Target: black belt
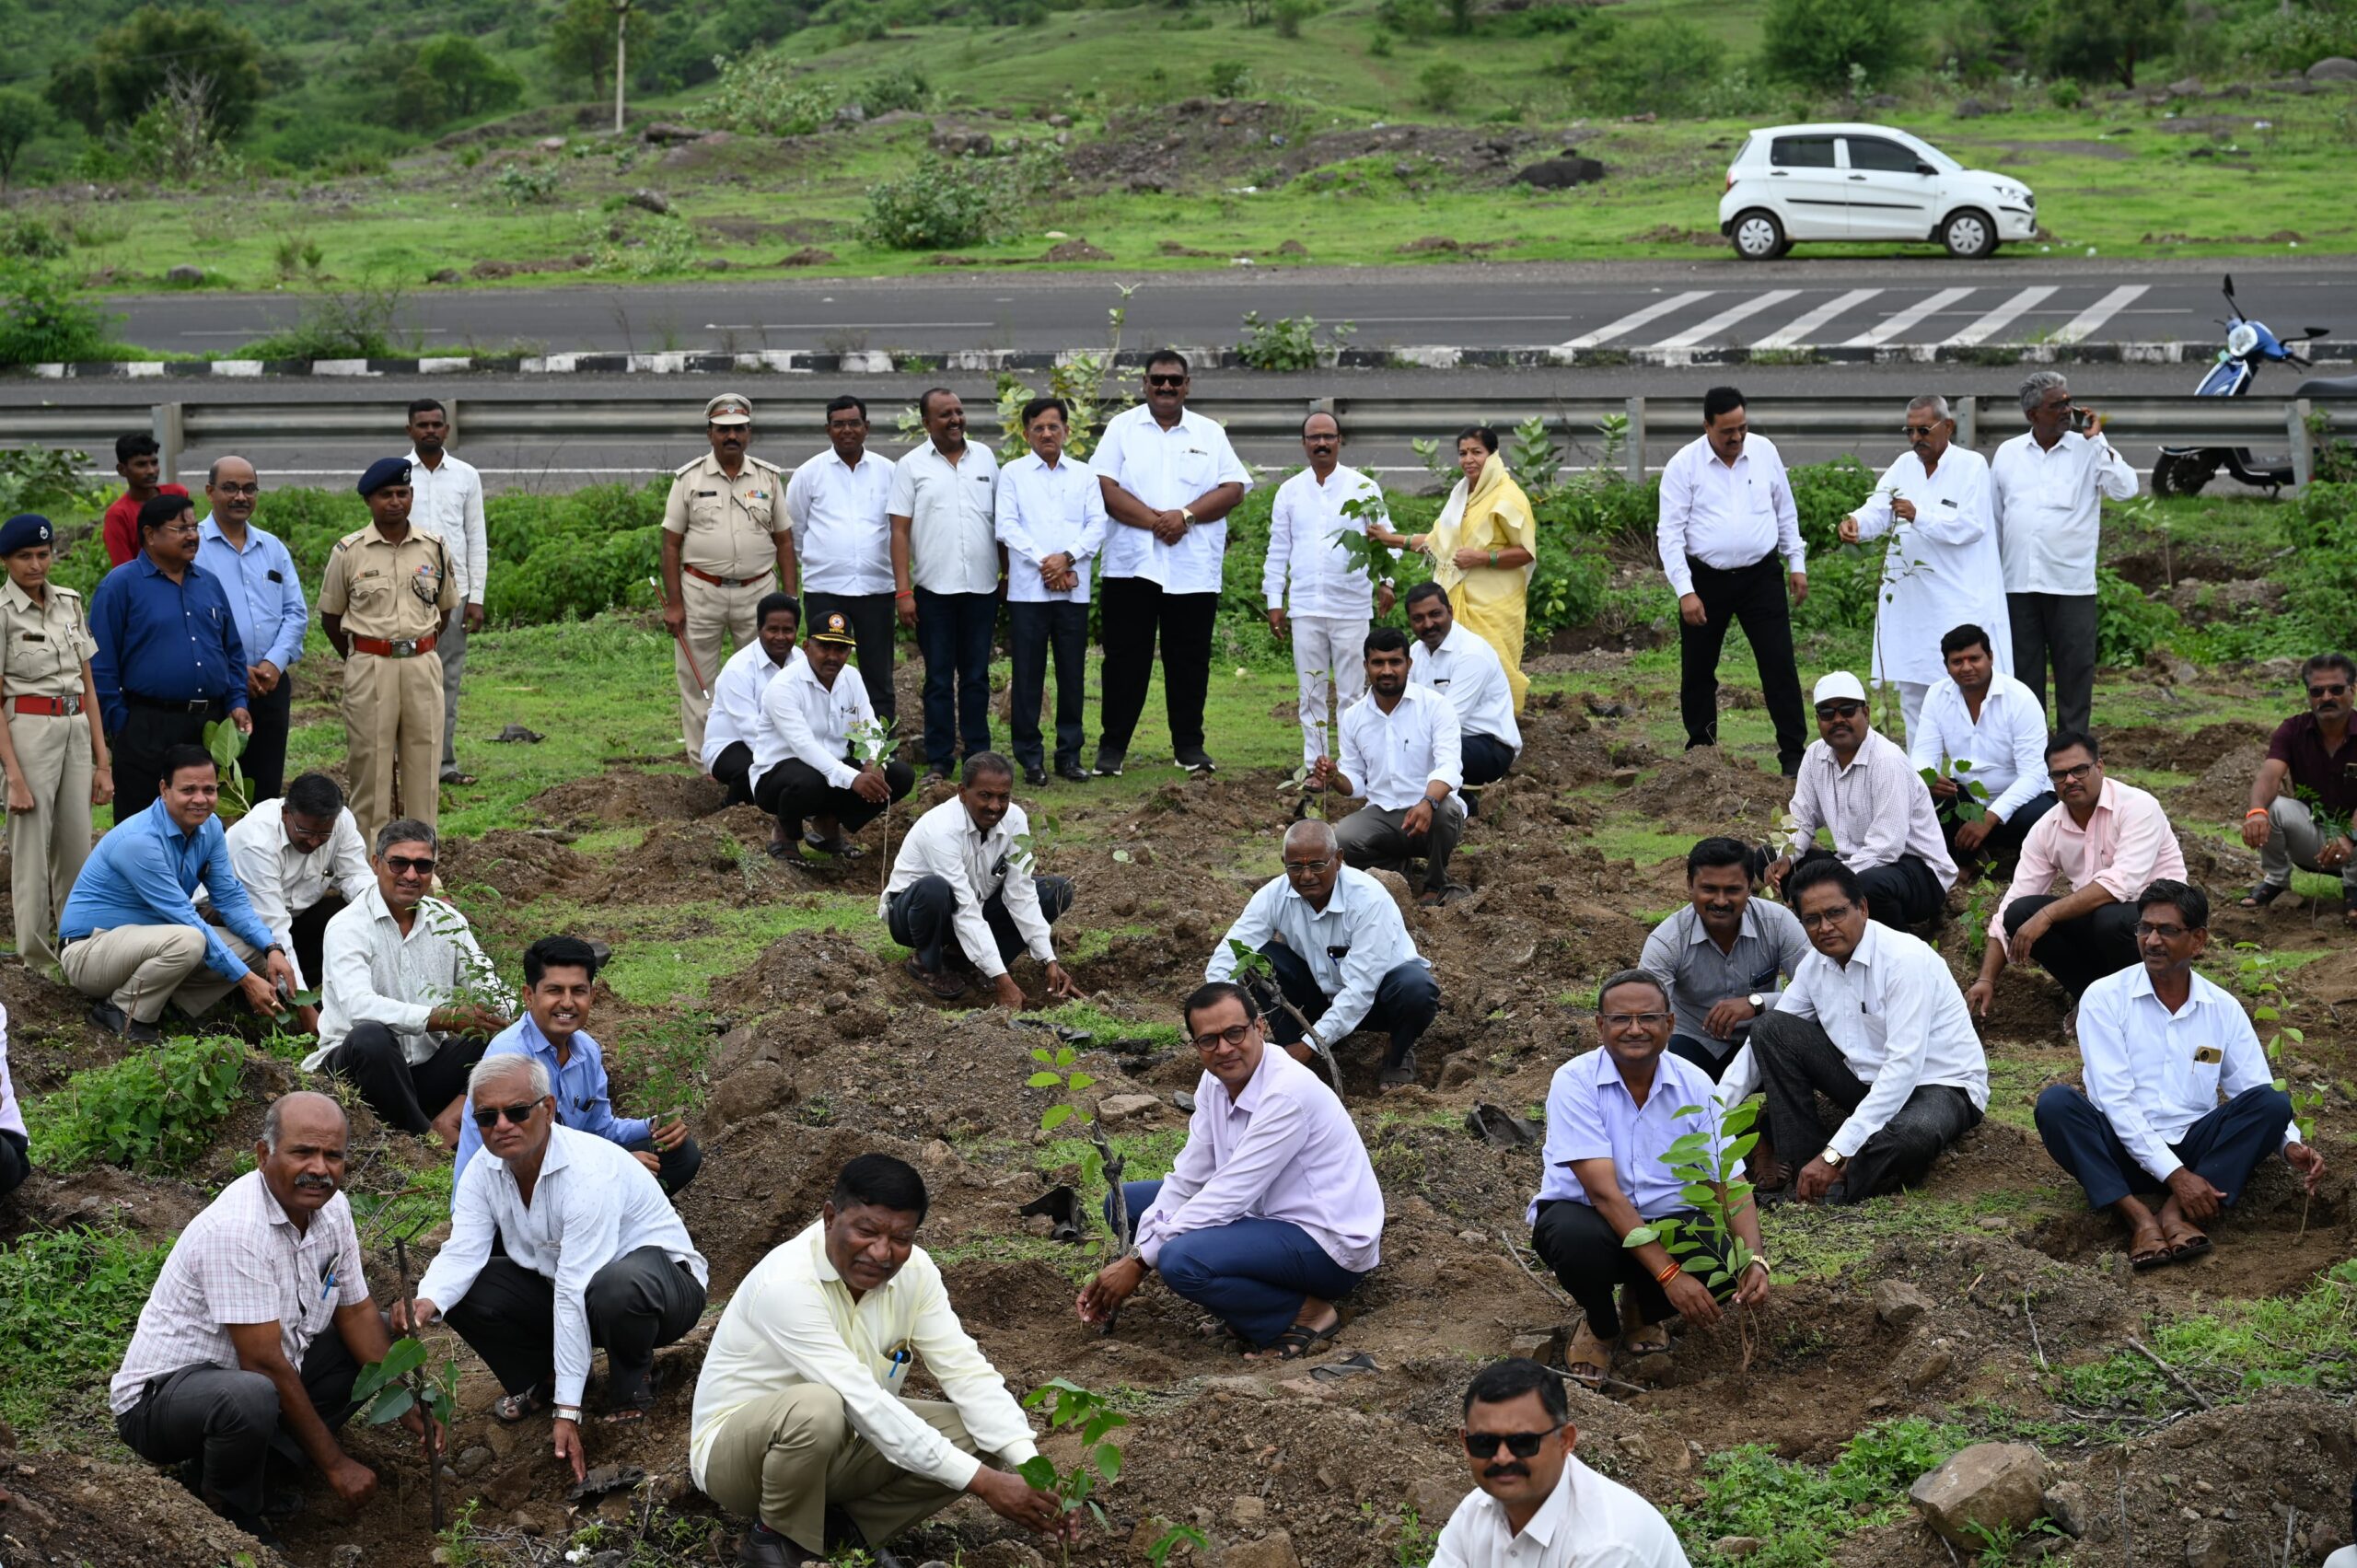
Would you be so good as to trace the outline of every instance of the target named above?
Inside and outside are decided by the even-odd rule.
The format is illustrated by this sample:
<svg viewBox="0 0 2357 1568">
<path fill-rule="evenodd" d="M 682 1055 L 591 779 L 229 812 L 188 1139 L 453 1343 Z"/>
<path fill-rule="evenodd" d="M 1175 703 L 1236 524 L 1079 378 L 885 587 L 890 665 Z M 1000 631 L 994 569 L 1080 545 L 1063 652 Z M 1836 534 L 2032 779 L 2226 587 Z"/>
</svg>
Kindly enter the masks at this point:
<svg viewBox="0 0 2357 1568">
<path fill-rule="evenodd" d="M 226 710 L 226 697 L 170 700 L 155 698 L 125 690 L 122 696 L 127 704 L 161 711 L 186 714 L 213 714 Z"/>
</svg>

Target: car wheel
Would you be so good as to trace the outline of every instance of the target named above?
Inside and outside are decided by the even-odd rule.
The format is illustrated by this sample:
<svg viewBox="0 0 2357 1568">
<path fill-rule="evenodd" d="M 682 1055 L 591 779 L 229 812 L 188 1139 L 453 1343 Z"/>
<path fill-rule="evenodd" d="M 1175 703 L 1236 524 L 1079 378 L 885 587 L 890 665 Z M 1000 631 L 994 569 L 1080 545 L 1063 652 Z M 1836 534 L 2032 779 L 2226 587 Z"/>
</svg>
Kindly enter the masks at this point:
<svg viewBox="0 0 2357 1568">
<path fill-rule="evenodd" d="M 1942 226 L 1941 238 L 1949 254 L 1958 259 L 1974 260 L 1984 259 L 1995 250 L 1997 244 L 1996 226 L 1987 215 L 1976 209 L 1965 209 L 1950 215 Z"/>
<path fill-rule="evenodd" d="M 1730 238 L 1736 254 L 1743 260 L 1758 261 L 1775 259 L 1790 249 L 1781 224 L 1774 215 L 1763 209 L 1747 209 L 1737 216 L 1730 229 Z"/>
</svg>

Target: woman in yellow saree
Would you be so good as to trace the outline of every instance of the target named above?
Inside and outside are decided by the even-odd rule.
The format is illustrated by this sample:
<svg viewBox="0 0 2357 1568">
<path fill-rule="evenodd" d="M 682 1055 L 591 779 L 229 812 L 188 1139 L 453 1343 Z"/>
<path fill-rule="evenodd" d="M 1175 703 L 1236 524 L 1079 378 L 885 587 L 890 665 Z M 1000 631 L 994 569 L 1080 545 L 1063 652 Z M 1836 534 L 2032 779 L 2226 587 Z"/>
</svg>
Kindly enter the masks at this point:
<svg viewBox="0 0 2357 1568">
<path fill-rule="evenodd" d="M 1449 594 L 1454 619 L 1494 647 L 1504 668 L 1516 712 L 1522 708 L 1528 682 L 1520 667 L 1526 629 L 1527 587 L 1536 560 L 1536 524 L 1530 503 L 1498 454 L 1499 437 L 1492 428 L 1479 425 L 1461 432 L 1456 445 L 1462 475 L 1431 531 L 1397 541 L 1426 553 L 1433 562 L 1433 577 Z"/>
</svg>

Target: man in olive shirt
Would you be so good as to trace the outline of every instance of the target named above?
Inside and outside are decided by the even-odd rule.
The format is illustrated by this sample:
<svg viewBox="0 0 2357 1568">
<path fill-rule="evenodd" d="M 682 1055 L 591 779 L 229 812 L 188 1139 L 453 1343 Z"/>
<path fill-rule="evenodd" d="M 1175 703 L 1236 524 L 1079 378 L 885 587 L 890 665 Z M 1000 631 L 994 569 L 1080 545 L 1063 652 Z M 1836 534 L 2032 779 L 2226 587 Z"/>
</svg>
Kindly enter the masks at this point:
<svg viewBox="0 0 2357 1568">
<path fill-rule="evenodd" d="M 1753 897 L 1748 847 L 1729 837 L 1701 839 L 1689 853 L 1687 882 L 1690 906 L 1673 913 L 1649 935 L 1640 965 L 1663 983 L 1673 1004 L 1676 1026 L 1667 1051 L 1695 1064 L 1717 1082 L 1747 1037 L 1753 1019 L 1774 1007 L 1775 994 L 1812 949 L 1800 923 L 1786 906 Z"/>
<path fill-rule="evenodd" d="M 2352 702 L 2357 702 L 2357 666 L 2346 654 L 2326 653 L 2307 659 L 2300 671 L 2309 710 L 2286 720 L 2276 730 L 2254 783 L 2242 829 L 2244 842 L 2260 853 L 2262 877 L 2240 901 L 2244 909 L 2263 909 L 2288 889 L 2293 866 L 2341 877 L 2344 924 L 2357 929 L 2357 843 L 2351 837 L 2352 813 L 2357 813 L 2357 738 L 2351 735 Z"/>
<path fill-rule="evenodd" d="M 706 413 L 710 454 L 675 470 L 662 527 L 663 620 L 675 643 L 675 666 L 687 754 L 701 759 L 713 685 L 728 656 L 758 635 L 758 603 L 771 590 L 773 571 L 786 594 L 797 591 L 797 567 L 784 500 L 786 475 L 780 468 L 747 454 L 753 412 L 749 398 L 726 392 L 708 401 Z"/>
</svg>

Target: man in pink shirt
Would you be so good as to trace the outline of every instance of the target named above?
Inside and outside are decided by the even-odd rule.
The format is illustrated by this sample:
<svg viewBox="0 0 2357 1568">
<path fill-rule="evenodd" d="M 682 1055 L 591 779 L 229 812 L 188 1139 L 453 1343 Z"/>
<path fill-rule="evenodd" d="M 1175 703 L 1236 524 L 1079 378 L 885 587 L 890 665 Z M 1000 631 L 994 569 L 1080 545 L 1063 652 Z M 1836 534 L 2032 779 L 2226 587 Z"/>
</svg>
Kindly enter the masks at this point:
<svg viewBox="0 0 2357 1568">
<path fill-rule="evenodd" d="M 2032 828 L 2023 842 L 2014 880 L 1991 922 L 1980 975 L 1966 994 L 1971 1008 L 1985 1019 L 1990 1014 L 1997 979 L 2008 963 L 2038 962 L 2063 987 L 2073 1006 L 2064 1029 L 2073 1031 L 2079 997 L 2093 981 L 2138 964 L 2135 900 L 2154 879 L 2186 877 L 2184 858 L 2165 810 L 2151 794 L 2107 778 L 2094 737 L 2068 730 L 2055 733 L 2045 749 L 2046 766 L 2061 809 L 2049 811 Z M 2073 891 L 2062 897 L 2049 892 L 2057 876 L 2067 878 Z"/>
</svg>

